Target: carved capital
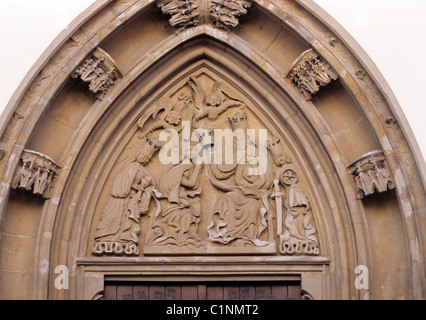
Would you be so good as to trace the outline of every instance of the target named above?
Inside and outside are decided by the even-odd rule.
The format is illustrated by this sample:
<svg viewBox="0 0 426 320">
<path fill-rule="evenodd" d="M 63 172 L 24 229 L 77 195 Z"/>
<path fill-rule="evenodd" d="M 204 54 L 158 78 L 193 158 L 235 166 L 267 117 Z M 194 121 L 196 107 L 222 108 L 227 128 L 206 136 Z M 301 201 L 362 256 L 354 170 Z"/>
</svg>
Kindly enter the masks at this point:
<svg viewBox="0 0 426 320">
<path fill-rule="evenodd" d="M 318 92 L 320 88 L 329 84 L 333 80 L 338 80 L 338 75 L 326 61 L 316 52 L 311 48 L 300 55 L 293 65 L 292 69 L 287 76 L 304 96 L 306 100 L 311 100 L 312 96 Z"/>
<path fill-rule="evenodd" d="M 46 199 L 50 199 L 50 192 L 53 187 L 55 177 L 60 167 L 56 162 L 49 157 L 40 153 L 30 150 L 24 150 L 21 159 L 20 164 L 11 186 L 14 189 L 19 189 L 28 191 L 32 191 L 36 195 L 41 196 Z"/>
<path fill-rule="evenodd" d="M 108 92 L 109 88 L 113 86 L 117 80 L 121 79 L 122 76 L 114 61 L 105 51 L 98 47 L 92 54 L 81 66 L 76 69 L 72 75 L 73 79 L 79 78 L 83 81 L 89 83 L 89 90 L 97 95 L 97 99 L 102 99 L 104 95 Z"/>
<path fill-rule="evenodd" d="M 365 155 L 351 164 L 349 167 L 350 172 L 354 178 L 357 191 L 357 198 L 360 200 L 377 192 L 380 193 L 395 189 L 395 185 L 385 157 L 381 151 L 374 151 Z"/>
</svg>

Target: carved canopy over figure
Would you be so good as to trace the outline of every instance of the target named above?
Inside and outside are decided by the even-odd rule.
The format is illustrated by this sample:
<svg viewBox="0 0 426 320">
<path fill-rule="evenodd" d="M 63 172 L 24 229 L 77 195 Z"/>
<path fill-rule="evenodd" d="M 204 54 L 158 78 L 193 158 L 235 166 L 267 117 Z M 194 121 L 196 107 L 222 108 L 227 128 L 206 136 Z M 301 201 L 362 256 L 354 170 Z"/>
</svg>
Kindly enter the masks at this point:
<svg viewBox="0 0 426 320">
<path fill-rule="evenodd" d="M 111 196 L 104 209 L 97 230 L 95 237 L 96 242 L 93 248 L 93 254 L 98 255 L 106 254 L 127 255 L 139 255 L 138 242 L 138 238 L 140 231 L 140 216 L 148 214 L 150 206 L 151 199 L 160 195 L 156 189 L 154 176 L 143 166 L 148 163 L 154 154 L 160 147 L 157 141 L 148 136 L 145 145 L 136 156 L 135 160 L 124 168 L 115 178 L 111 191 Z"/>
<path fill-rule="evenodd" d="M 351 174 L 355 177 L 355 179 L 357 190 L 357 197 L 360 201 L 365 197 L 373 194 L 376 192 L 380 193 L 395 189 L 395 184 L 389 171 L 386 159 L 381 152 L 375 151 L 362 157 L 349 166 Z"/>
<path fill-rule="evenodd" d="M 71 77 L 75 79 L 80 78 L 84 82 L 89 83 L 89 90 L 97 95 L 100 100 L 115 83 L 118 80 L 123 78 L 114 61 L 105 51 L 98 47 L 87 60 L 78 68 L 73 73 Z"/>
<path fill-rule="evenodd" d="M 311 100 L 312 96 L 318 92 L 320 88 L 329 84 L 333 80 L 338 80 L 338 75 L 324 59 L 317 52 L 312 49 L 309 49 L 300 55 L 294 64 L 288 76 L 292 81 L 293 83 L 304 96 L 306 100 Z"/>
<path fill-rule="evenodd" d="M 12 189 L 19 189 L 28 191 L 32 190 L 33 194 L 41 196 L 46 199 L 49 199 L 56 174 L 60 167 L 49 157 L 40 153 L 30 150 L 24 150 L 21 160 L 22 164 L 20 169 L 15 176 L 11 184 Z"/>
</svg>

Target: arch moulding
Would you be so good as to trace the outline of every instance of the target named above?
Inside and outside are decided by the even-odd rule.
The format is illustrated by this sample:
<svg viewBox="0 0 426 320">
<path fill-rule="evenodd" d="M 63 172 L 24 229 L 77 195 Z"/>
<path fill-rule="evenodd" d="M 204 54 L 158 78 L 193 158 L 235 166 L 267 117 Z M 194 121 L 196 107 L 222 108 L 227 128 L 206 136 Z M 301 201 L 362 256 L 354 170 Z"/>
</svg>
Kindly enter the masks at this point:
<svg viewBox="0 0 426 320">
<path fill-rule="evenodd" d="M 106 284 L 117 283 L 239 282 L 258 281 L 299 283 L 301 299 L 423 299 L 425 290 L 424 246 L 425 206 L 424 162 L 411 131 L 389 87 L 371 61 L 346 32 L 312 1 L 304 0 L 266 1 L 165 0 L 98 0 L 58 37 L 29 73 L 2 115 L 0 149 L 0 297 L 15 299 L 95 299 L 106 296 Z M 57 283 L 60 270 L 67 270 L 67 289 Z M 228 152 L 233 157 L 229 163 L 217 155 Z M 200 163 L 194 155 L 207 155 Z"/>
</svg>

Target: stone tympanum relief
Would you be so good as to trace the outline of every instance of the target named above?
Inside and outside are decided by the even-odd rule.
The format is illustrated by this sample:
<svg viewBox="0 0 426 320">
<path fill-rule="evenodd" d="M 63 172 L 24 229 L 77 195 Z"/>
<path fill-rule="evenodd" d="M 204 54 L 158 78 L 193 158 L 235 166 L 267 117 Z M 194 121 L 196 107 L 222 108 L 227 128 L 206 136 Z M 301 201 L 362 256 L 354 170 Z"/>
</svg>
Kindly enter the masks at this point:
<svg viewBox="0 0 426 320">
<path fill-rule="evenodd" d="M 316 235 L 316 230 L 313 224 L 313 218 L 311 212 L 311 207 L 307 195 L 302 186 L 298 183 L 299 179 L 298 174 L 293 165 L 285 165 L 279 172 L 279 179 L 274 180 L 274 191 L 273 196 L 277 203 L 277 217 L 279 217 L 279 228 L 277 232 L 279 239 L 279 253 L 286 255 L 296 255 L 300 254 L 311 255 L 319 255 L 318 241 Z M 285 198 L 280 190 L 279 183 L 285 190 Z M 281 226 L 284 222 L 284 228 Z"/>
<path fill-rule="evenodd" d="M 60 167 L 54 160 L 47 156 L 38 152 L 31 150 L 24 150 L 21 159 L 20 164 L 16 172 L 13 180 L 11 186 L 12 189 L 19 189 L 28 191 L 32 191 L 33 194 L 43 197 L 45 199 L 50 199 L 52 190 L 56 175 Z"/>
<path fill-rule="evenodd" d="M 211 0 L 207 1 L 195 0 L 157 0 L 157 4 L 165 15 L 172 16 L 169 20 L 170 25 L 179 29 L 180 30 L 198 25 L 202 21 L 210 21 L 218 28 L 228 30 L 239 25 L 239 17 L 248 14 L 247 9 L 251 7 L 251 2 L 243 0 Z"/>
<path fill-rule="evenodd" d="M 286 151 L 287 147 L 273 130 L 273 126 L 262 122 L 259 111 L 244 94 L 206 69 L 188 77 L 157 99 L 137 122 L 138 130 L 117 162 L 120 168 L 111 176 L 112 186 L 105 204 L 99 206 L 100 217 L 95 234 L 95 241 L 92 251 L 93 255 L 137 256 L 142 255 L 213 255 L 246 254 L 319 255 L 319 249 L 316 230 L 309 195 L 303 187 L 303 179 L 297 166 Z"/>
<path fill-rule="evenodd" d="M 133 162 L 126 166 L 116 177 L 111 190 L 111 194 L 102 213 L 101 220 L 98 225 L 95 237 L 96 241 L 93 250 L 93 254 L 98 255 L 106 254 L 123 255 L 139 255 L 139 248 L 138 246 L 140 230 L 140 216 L 149 214 L 150 202 L 154 199 L 157 205 L 156 212 L 160 210 L 160 205 L 157 198 L 159 194 L 155 187 L 155 179 L 149 171 L 144 167 L 159 149 L 160 145 L 157 140 L 148 136 L 143 147 L 138 151 Z"/>
<path fill-rule="evenodd" d="M 349 170 L 355 180 L 357 197 L 360 200 L 375 193 L 380 193 L 395 189 L 395 185 L 385 156 L 382 151 L 374 151 L 367 154 L 355 161 L 349 166 Z"/>
</svg>

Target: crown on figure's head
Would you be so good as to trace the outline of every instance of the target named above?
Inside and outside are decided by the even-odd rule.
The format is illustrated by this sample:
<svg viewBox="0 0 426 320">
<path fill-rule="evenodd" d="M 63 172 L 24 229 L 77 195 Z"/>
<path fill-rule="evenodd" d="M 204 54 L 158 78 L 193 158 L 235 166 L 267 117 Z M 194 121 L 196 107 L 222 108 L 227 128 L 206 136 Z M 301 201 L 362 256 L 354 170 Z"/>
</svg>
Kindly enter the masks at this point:
<svg viewBox="0 0 426 320">
<path fill-rule="evenodd" d="M 271 154 L 274 155 L 278 153 L 283 151 L 282 147 L 280 143 L 280 139 L 275 137 L 274 136 L 273 140 L 268 140 L 267 143 L 267 147 L 269 151 L 270 149 Z"/>
<path fill-rule="evenodd" d="M 241 114 L 238 112 L 233 116 L 229 118 L 228 118 L 232 127 L 233 130 L 240 129 L 247 129 L 247 116 L 245 112 Z"/>
<path fill-rule="evenodd" d="M 267 141 L 267 147 L 269 151 L 270 151 L 275 162 L 278 166 L 281 166 L 287 163 L 291 163 L 291 159 L 287 157 L 287 156 L 280 142 L 281 142 L 279 138 L 274 137 L 273 140 L 271 140 Z"/>
</svg>

